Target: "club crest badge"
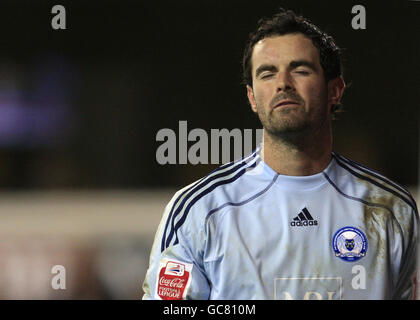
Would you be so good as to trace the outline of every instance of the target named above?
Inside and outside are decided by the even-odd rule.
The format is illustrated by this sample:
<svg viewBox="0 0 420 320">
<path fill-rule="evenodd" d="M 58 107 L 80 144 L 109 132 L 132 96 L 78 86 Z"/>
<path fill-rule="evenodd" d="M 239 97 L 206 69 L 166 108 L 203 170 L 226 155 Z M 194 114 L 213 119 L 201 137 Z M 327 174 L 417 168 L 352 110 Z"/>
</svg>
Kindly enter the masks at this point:
<svg viewBox="0 0 420 320">
<path fill-rule="evenodd" d="M 367 239 L 364 233 L 360 230 L 354 227 L 347 226 L 340 229 L 334 234 L 332 241 L 332 246 L 336 257 L 338 257 L 342 260 L 352 262 L 356 261 L 360 259 L 366 255 L 368 246 Z"/>
</svg>

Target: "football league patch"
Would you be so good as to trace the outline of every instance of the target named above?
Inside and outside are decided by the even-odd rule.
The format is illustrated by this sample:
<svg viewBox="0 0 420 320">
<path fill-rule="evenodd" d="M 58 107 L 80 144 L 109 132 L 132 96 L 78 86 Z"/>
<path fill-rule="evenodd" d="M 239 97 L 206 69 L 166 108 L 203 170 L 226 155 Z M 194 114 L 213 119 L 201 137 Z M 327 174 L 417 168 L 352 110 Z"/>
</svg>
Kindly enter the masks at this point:
<svg viewBox="0 0 420 320">
<path fill-rule="evenodd" d="M 173 260 L 166 259 L 162 259 L 160 263 L 156 288 L 156 297 L 157 297 L 163 300 L 180 300 L 185 299 L 191 280 L 191 272 L 194 264 L 188 264 L 180 262 Z"/>
<path fill-rule="evenodd" d="M 347 226 L 340 229 L 334 234 L 332 241 L 332 246 L 336 257 L 338 257 L 343 260 L 351 262 L 356 261 L 360 259 L 366 255 L 368 246 L 367 239 L 364 233 L 360 230 L 354 227 Z"/>
</svg>

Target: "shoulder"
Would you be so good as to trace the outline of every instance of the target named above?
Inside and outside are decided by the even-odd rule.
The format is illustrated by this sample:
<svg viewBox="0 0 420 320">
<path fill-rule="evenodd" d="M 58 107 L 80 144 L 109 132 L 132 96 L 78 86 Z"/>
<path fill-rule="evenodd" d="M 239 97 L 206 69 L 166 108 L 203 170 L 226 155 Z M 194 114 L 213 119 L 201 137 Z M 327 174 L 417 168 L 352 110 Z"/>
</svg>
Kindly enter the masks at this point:
<svg viewBox="0 0 420 320">
<path fill-rule="evenodd" d="M 199 230 L 204 227 L 205 218 L 210 210 L 225 202 L 233 199 L 240 194 L 237 190 L 249 183 L 243 183 L 246 178 L 246 172 L 256 167 L 259 162 L 258 150 L 239 160 L 225 164 L 214 170 L 202 178 L 192 183 L 176 192 L 166 207 L 166 223 L 164 237 L 166 238 L 164 243 L 172 243 L 172 237 L 177 244 L 176 235 L 180 229 L 184 230 L 189 234 L 188 230 L 195 231 Z"/>
<path fill-rule="evenodd" d="M 406 226 L 418 223 L 418 212 L 416 203 L 410 192 L 404 187 L 395 181 L 388 178 L 376 171 L 364 165 L 343 156 L 337 153 L 332 154 L 339 168 L 344 171 L 348 178 L 349 185 L 348 190 L 351 190 L 353 196 L 369 206 L 376 206 L 384 208 L 391 212 L 397 221 L 401 224 Z"/>
</svg>

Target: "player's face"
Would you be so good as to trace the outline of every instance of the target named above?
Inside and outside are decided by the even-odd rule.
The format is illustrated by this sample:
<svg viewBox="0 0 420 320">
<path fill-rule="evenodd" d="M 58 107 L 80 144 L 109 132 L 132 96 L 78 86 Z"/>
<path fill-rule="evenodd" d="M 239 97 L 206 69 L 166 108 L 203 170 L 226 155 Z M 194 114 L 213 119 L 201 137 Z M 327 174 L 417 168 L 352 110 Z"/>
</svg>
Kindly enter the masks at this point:
<svg viewBox="0 0 420 320">
<path fill-rule="evenodd" d="M 328 85 L 325 79 L 323 70 L 320 64 L 319 52 L 310 39 L 301 34 L 288 34 L 288 35 L 266 38 L 258 42 L 254 47 L 251 59 L 253 87 L 247 86 L 249 100 L 253 111 L 257 113 L 265 130 L 274 135 L 281 135 L 319 128 L 331 119 L 328 109 L 331 105 L 328 100 Z"/>
</svg>

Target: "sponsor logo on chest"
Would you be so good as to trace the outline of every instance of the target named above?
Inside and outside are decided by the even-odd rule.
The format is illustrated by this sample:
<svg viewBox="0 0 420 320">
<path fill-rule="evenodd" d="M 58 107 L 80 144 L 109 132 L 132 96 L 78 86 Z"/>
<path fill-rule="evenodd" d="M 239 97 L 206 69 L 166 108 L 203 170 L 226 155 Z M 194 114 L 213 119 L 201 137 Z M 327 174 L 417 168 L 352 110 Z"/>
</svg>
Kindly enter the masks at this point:
<svg viewBox="0 0 420 320">
<path fill-rule="evenodd" d="M 314 219 L 306 207 L 302 209 L 302 211 L 295 217 L 294 217 L 290 224 L 291 227 L 303 227 L 318 226 L 318 221 Z"/>
</svg>

